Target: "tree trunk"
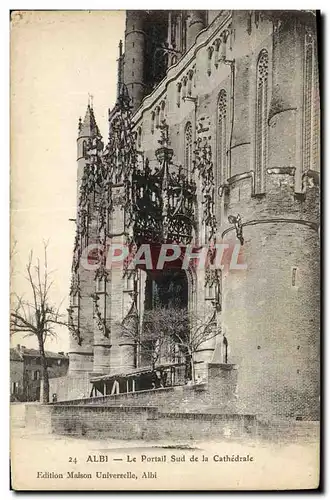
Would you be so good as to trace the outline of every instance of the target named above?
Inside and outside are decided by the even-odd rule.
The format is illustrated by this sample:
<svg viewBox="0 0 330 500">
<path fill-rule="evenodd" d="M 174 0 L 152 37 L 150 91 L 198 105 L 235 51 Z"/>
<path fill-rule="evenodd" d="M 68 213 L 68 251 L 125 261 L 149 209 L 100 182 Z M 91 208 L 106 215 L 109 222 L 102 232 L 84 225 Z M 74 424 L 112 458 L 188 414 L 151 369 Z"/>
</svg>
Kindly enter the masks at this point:
<svg viewBox="0 0 330 500">
<path fill-rule="evenodd" d="M 45 403 L 49 403 L 49 389 L 50 391 L 49 382 L 48 369 L 47 365 L 47 361 L 44 348 L 44 343 L 43 338 L 38 338 L 39 344 L 39 350 L 41 359 L 42 367 L 42 378 L 41 382 L 43 385 L 42 398 L 42 402 Z"/>
<path fill-rule="evenodd" d="M 193 356 L 194 355 L 190 354 L 191 371 L 191 374 L 192 382 L 195 383 L 195 369 Z"/>
</svg>

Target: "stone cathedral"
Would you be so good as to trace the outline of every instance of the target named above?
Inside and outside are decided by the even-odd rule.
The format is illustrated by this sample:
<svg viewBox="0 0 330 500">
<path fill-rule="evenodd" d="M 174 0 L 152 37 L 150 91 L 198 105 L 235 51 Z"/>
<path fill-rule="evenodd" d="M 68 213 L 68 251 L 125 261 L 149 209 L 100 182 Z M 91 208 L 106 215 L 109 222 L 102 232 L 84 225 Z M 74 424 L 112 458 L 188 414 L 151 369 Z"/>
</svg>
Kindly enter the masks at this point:
<svg viewBox="0 0 330 500">
<path fill-rule="evenodd" d="M 54 388 L 60 400 L 134 393 L 153 396 L 159 390 L 150 377 L 150 364 L 142 356 L 134 339 L 124 336 L 121 326 L 129 321 L 143 332 L 143 316 L 156 305 L 178 307 L 187 318 L 197 317 L 215 332 L 199 343 L 192 356 L 196 379 L 213 388 L 212 407 L 220 408 L 230 392 L 237 410 L 298 418 L 316 418 L 319 404 L 320 251 L 319 245 L 320 114 L 316 19 L 314 11 L 126 11 L 125 43 L 119 42 L 116 104 L 109 112 L 109 138 L 101 137 L 91 102 L 79 124 L 77 143 L 77 210 L 69 314 L 71 343 L 69 374 L 61 390 Z M 140 267 L 132 270 L 123 262 L 109 268 L 102 263 L 93 271 L 93 258 L 89 258 L 90 266 L 82 265 L 83 252 L 94 244 L 120 244 L 136 251 L 146 242 L 156 247 L 166 243 L 191 244 L 198 248 L 221 243 L 234 246 L 238 243 L 247 269 L 223 271 L 191 267 L 185 270 L 172 268 L 159 272 Z M 159 371 L 168 373 L 162 388 L 187 384 L 184 352 L 178 347 L 157 360 Z"/>
</svg>

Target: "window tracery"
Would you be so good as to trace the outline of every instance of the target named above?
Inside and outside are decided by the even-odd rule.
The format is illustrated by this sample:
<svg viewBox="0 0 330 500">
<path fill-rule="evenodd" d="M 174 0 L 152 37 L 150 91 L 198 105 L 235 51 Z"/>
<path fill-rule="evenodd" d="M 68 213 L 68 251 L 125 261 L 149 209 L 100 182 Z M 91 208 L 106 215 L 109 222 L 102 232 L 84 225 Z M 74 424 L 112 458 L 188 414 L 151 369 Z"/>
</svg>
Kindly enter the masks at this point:
<svg viewBox="0 0 330 500">
<path fill-rule="evenodd" d="M 257 78 L 256 101 L 256 123 L 255 148 L 256 152 L 255 157 L 256 162 L 255 169 L 255 193 L 265 193 L 265 173 L 267 158 L 267 141 L 268 137 L 267 128 L 268 98 L 268 82 L 269 60 L 268 52 L 264 49 L 259 54 L 257 66 Z"/>
<path fill-rule="evenodd" d="M 226 90 L 222 89 L 219 94 L 218 102 L 217 117 L 217 158 L 218 168 L 217 168 L 219 179 L 220 180 L 219 185 L 223 184 L 227 179 L 227 171 L 226 167 L 227 151 L 226 137 L 227 131 L 227 95 Z"/>
</svg>

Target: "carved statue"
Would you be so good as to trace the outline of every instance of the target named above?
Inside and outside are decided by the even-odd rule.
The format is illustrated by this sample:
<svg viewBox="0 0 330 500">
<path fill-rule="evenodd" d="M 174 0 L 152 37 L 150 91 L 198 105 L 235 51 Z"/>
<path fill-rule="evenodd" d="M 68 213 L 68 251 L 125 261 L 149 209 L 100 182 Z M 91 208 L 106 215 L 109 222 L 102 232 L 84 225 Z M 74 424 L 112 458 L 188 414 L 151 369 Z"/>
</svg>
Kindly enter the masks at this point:
<svg viewBox="0 0 330 500">
<path fill-rule="evenodd" d="M 243 231 L 243 227 L 241 217 L 238 213 L 236 217 L 231 215 L 227 217 L 229 218 L 228 219 L 229 223 L 233 224 L 235 228 L 236 232 L 237 240 L 238 238 L 242 246 L 244 244 Z"/>
</svg>

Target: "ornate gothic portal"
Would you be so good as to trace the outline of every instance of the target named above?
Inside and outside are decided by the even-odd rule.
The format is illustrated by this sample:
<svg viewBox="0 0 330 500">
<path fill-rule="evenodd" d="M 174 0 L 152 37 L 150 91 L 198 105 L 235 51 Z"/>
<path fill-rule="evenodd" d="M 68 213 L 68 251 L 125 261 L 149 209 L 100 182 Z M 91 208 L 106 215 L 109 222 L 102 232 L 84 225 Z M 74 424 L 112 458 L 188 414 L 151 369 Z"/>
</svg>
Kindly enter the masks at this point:
<svg viewBox="0 0 330 500">
<path fill-rule="evenodd" d="M 172 315 L 188 319 L 188 305 L 192 303 L 188 296 L 188 282 L 186 272 L 181 270 L 182 256 L 168 268 L 156 271 L 156 266 L 146 270 L 141 265 L 131 269 L 126 259 L 119 267 L 109 268 L 105 259 L 100 258 L 98 269 L 91 273 L 81 267 L 83 251 L 95 242 L 107 248 L 113 244 L 119 244 L 128 247 L 130 257 L 146 243 L 151 249 L 153 264 L 157 263 L 161 245 L 165 243 L 184 246 L 193 243 L 198 233 L 197 210 L 197 186 L 195 181 L 187 176 L 187 170 L 173 161 L 174 151 L 170 147 L 167 121 L 162 120 L 158 128 L 160 133 L 159 144 L 150 160 L 137 150 L 137 139 L 132 120 L 130 99 L 126 87 L 122 84 L 115 108 L 109 115 L 109 142 L 105 147 L 97 128 L 83 143 L 83 157 L 85 162 L 80 183 L 76 241 L 72 272 L 71 304 L 69 310 L 72 337 L 80 349 L 92 347 L 94 351 L 93 372 L 98 373 L 120 372 L 141 367 L 140 357 L 136 354 L 139 338 L 134 338 L 129 342 L 122 338 L 122 326 L 129 324 L 139 325 L 137 335 L 143 335 L 146 313 L 153 310 L 174 311 Z M 170 342 L 172 351 L 164 354 L 158 361 L 185 363 L 184 347 L 177 348 L 174 342 Z M 87 324 L 88 310 L 93 310 L 94 326 L 93 339 L 90 335 L 92 324 Z M 188 320 L 183 333 L 185 341 L 188 334 Z M 88 284 L 81 294 L 80 287 L 81 281 Z M 90 121 L 94 123 L 93 110 L 89 108 Z M 144 279 L 137 279 L 141 274 L 145 274 Z M 176 310 L 185 311 L 177 316 Z"/>
</svg>

